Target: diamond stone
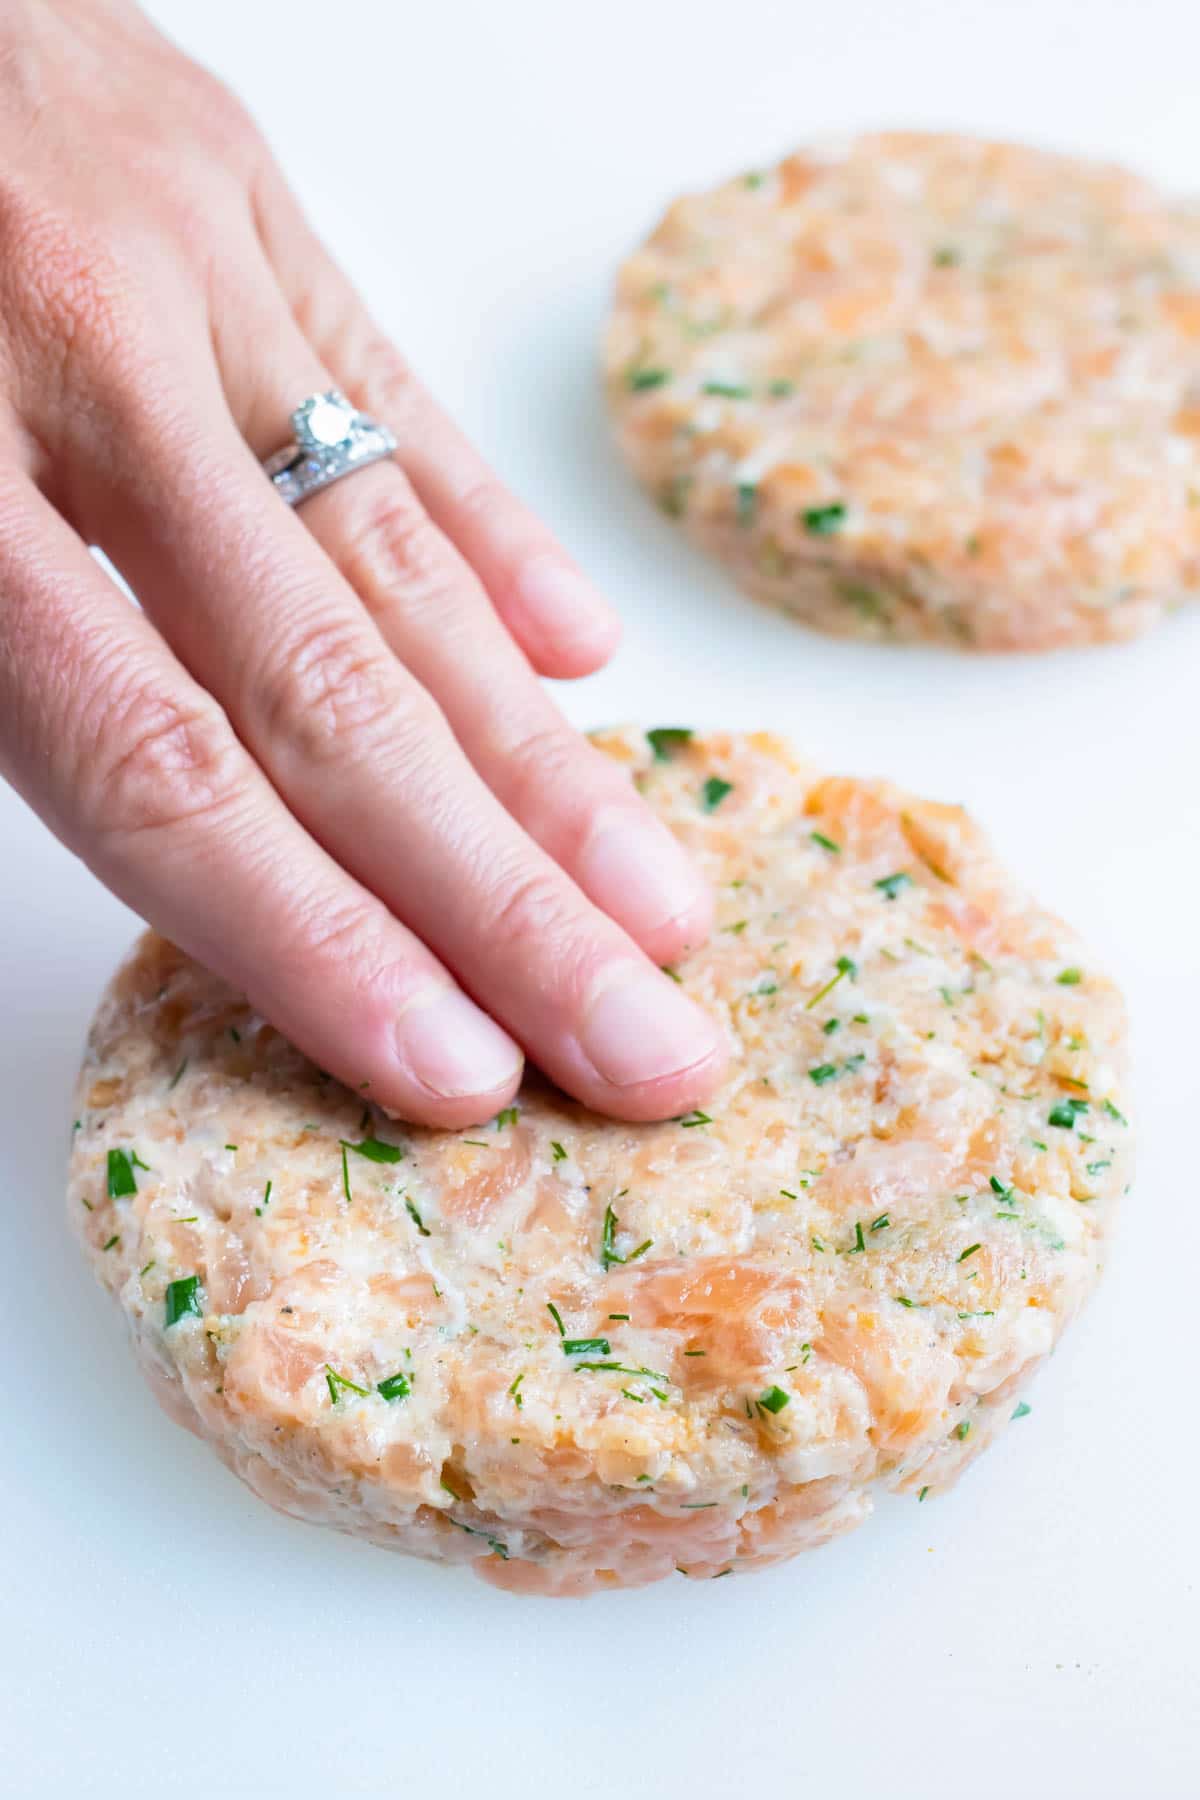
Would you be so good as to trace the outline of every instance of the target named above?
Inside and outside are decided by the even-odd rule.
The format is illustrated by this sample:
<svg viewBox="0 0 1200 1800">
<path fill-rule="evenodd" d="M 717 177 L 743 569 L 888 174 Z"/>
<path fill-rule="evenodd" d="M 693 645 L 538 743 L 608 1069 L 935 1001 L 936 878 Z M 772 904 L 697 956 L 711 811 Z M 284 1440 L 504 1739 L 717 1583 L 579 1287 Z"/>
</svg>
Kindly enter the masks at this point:
<svg viewBox="0 0 1200 1800">
<path fill-rule="evenodd" d="M 302 447 L 318 451 L 333 448 L 345 443 L 350 438 L 355 414 L 354 408 L 339 394 L 332 392 L 327 394 L 313 396 L 306 400 L 293 417 L 297 443 Z"/>
</svg>

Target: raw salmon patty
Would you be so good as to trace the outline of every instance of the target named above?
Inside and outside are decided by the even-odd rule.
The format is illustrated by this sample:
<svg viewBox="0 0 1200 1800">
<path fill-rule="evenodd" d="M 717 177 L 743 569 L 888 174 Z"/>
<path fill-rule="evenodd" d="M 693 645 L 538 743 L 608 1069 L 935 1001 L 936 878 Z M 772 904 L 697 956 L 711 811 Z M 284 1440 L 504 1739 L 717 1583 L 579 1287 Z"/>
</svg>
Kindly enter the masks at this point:
<svg viewBox="0 0 1200 1800">
<path fill-rule="evenodd" d="M 479 1130 L 438 1132 L 400 1126 L 312 1066 L 225 985 L 154 934 L 144 936 L 100 1004 L 79 1086 L 69 1210 L 98 1277 L 119 1299 L 142 1364 L 163 1403 L 272 1505 L 418 1555 L 463 1562 L 497 1586 L 552 1593 L 739 1572 L 781 1560 L 861 1522 L 876 1488 L 937 1493 L 1007 1423 L 1030 1376 L 1093 1287 L 1129 1166 L 1123 1004 L 1069 931 L 1012 885 L 965 814 L 875 782 L 821 777 L 777 739 L 661 730 L 599 739 L 698 859 L 719 896 L 714 938 L 671 973 L 722 1025 L 731 1050 L 728 1080 L 704 1110 L 654 1126 L 598 1119 L 530 1074 L 517 1104 Z"/>
<path fill-rule="evenodd" d="M 655 498 L 753 594 L 833 633 L 893 640 L 942 640 L 981 649 L 1040 648 L 1131 637 L 1200 588 L 1200 212 L 1169 201 L 1129 172 L 1027 148 L 954 136 L 889 133 L 793 154 L 776 167 L 679 200 L 621 271 L 606 346 L 606 378 L 624 455 Z"/>
</svg>

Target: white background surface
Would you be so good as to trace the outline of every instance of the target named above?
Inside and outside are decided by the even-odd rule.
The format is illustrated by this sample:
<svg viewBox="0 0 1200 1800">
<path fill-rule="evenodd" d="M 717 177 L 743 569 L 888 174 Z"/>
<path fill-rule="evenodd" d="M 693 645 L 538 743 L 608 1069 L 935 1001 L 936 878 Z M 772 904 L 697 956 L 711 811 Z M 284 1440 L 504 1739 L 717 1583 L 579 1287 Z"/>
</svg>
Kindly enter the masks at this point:
<svg viewBox="0 0 1200 1800">
<path fill-rule="evenodd" d="M 61 1217 L 69 1086 L 91 1003 L 134 924 L 8 794 L 0 794 L 0 927 L 6 963 L 0 1025 L 0 1156 L 6 1212 L 0 1273 L 3 1439 L 0 1461 L 0 1792 L 27 1795 L 630 1797 L 759 1793 L 1171 1800 L 1200 1793 L 1196 1379 L 1200 1198 L 1196 1151 L 1200 872 L 1200 610 L 1131 647 L 1027 661 L 860 649 L 823 641 L 738 599 L 630 489 L 609 452 L 593 369 L 612 266 L 674 191 L 762 161 L 812 131 L 888 122 L 975 127 L 1120 156 L 1175 184 L 1200 186 L 1200 14 L 1189 0 L 788 4 L 722 0 L 396 4 L 174 0 L 153 10 L 254 105 L 318 223 L 432 384 L 625 609 L 628 639 L 612 671 L 563 696 L 574 719 L 780 727 L 831 768 L 880 773 L 972 807 L 1041 896 L 1077 922 L 1128 988 L 1139 1040 L 1141 1167 L 1102 1293 L 1032 1391 L 1033 1411 L 940 1503 L 889 1502 L 862 1531 L 781 1571 L 723 1586 L 677 1584 L 577 1603 L 527 1601 L 274 1516 L 160 1413 L 137 1379 L 114 1311 L 85 1274 Z M 331 85 L 359 133 L 355 154 L 306 132 L 302 95 Z"/>
</svg>

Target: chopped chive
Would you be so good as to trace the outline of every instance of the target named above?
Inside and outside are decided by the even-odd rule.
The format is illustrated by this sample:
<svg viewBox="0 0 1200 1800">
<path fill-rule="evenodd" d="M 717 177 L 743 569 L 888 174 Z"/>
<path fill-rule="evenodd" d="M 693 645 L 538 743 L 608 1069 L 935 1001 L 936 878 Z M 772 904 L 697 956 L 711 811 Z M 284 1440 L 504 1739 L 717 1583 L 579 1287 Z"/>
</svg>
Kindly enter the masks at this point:
<svg viewBox="0 0 1200 1800">
<path fill-rule="evenodd" d="M 1061 971 L 1055 978 L 1058 985 L 1069 986 L 1078 985 L 1083 979 L 1082 970 L 1076 967 L 1070 967 Z"/>
<path fill-rule="evenodd" d="M 735 399 L 748 399 L 751 395 L 751 390 L 747 385 L 712 380 L 702 383 L 702 392 L 707 395 Z"/>
<path fill-rule="evenodd" d="M 168 1086 L 168 1092 L 173 1091 L 180 1081 L 188 1066 L 189 1058 L 185 1056 L 176 1070 Z"/>
<path fill-rule="evenodd" d="M 377 1392 L 389 1403 L 408 1397 L 411 1392 L 411 1380 L 404 1372 L 397 1372 L 377 1383 Z"/>
<path fill-rule="evenodd" d="M 615 1239 L 619 1226 L 619 1220 L 611 1203 L 606 1208 L 603 1221 L 600 1259 L 602 1267 L 606 1270 L 616 1264 L 624 1264 L 638 1259 L 651 1247 L 653 1240 L 645 1240 L 633 1250 L 623 1254 L 618 1252 L 615 1245 Z"/>
<path fill-rule="evenodd" d="M 827 1250 L 827 1245 L 815 1234 L 811 1234 L 810 1241 L 813 1249 L 820 1253 L 825 1253 Z"/>
<path fill-rule="evenodd" d="M 888 1228 L 890 1224 L 889 1214 L 885 1213 L 877 1218 L 870 1226 L 871 1232 L 876 1232 L 882 1229 Z"/>
<path fill-rule="evenodd" d="M 1012 1186 L 1006 1187 L 994 1173 L 989 1178 L 989 1185 L 995 1194 L 1006 1201 L 1011 1197 L 1013 1190 Z"/>
<path fill-rule="evenodd" d="M 517 1375 L 507 1391 L 508 1396 L 512 1398 L 517 1409 L 523 1409 L 523 1398 L 519 1391 L 521 1385 L 525 1377 L 525 1372 L 523 1371 Z"/>
<path fill-rule="evenodd" d="M 811 1067 L 808 1071 L 809 1078 L 819 1087 L 835 1077 L 839 1071 L 836 1064 L 826 1063 Z"/>
<path fill-rule="evenodd" d="M 147 1273 L 155 1266 L 155 1259 L 151 1259 L 139 1272 L 139 1277 L 144 1278 Z"/>
<path fill-rule="evenodd" d="M 662 386 L 670 380 L 669 371 L 661 368 L 645 367 L 630 370 L 627 376 L 627 386 L 634 392 L 645 391 Z"/>
<path fill-rule="evenodd" d="M 683 1128 L 694 1128 L 712 1123 L 711 1116 L 696 1108 L 692 1113 L 683 1117 L 678 1121 Z"/>
<path fill-rule="evenodd" d="M 667 965 L 661 965 L 661 972 L 670 979 L 677 984 L 682 985 L 682 978 L 674 967 Z"/>
<path fill-rule="evenodd" d="M 645 734 L 656 761 L 669 761 L 673 752 L 687 744 L 693 737 L 692 728 L 674 727 L 660 727 L 648 730 Z"/>
<path fill-rule="evenodd" d="M 710 776 L 705 782 L 702 792 L 703 809 L 709 813 L 713 812 L 733 790 L 733 784 L 728 782 L 717 776 Z"/>
<path fill-rule="evenodd" d="M 611 1346 L 607 1338 L 568 1339 L 564 1337 L 561 1343 L 562 1352 L 569 1356 L 593 1354 L 606 1357 L 611 1355 Z"/>
<path fill-rule="evenodd" d="M 924 1303 L 917 1302 L 907 1296 L 897 1294 L 895 1298 L 898 1304 L 908 1309 L 924 1309 Z"/>
<path fill-rule="evenodd" d="M 515 1106 L 504 1109 L 497 1115 L 496 1122 L 497 1131 L 516 1125 L 519 1109 Z"/>
<path fill-rule="evenodd" d="M 865 1240 L 861 1221 L 856 1221 L 855 1230 L 855 1242 L 848 1253 L 851 1254 L 865 1252 Z"/>
<path fill-rule="evenodd" d="M 120 1234 L 113 1234 L 102 1247 L 105 1252 L 120 1244 Z"/>
<path fill-rule="evenodd" d="M 170 1281 L 165 1291 L 165 1326 L 170 1327 L 187 1315 L 202 1317 L 202 1312 L 198 1297 L 199 1275 L 193 1274 Z"/>
<path fill-rule="evenodd" d="M 123 1198 L 136 1194 L 137 1190 L 136 1178 L 128 1153 L 121 1149 L 110 1149 L 107 1154 L 107 1191 L 109 1199 Z"/>
<path fill-rule="evenodd" d="M 615 1361 L 580 1361 L 574 1365 L 575 1372 L 617 1372 L 637 1377 L 642 1377 L 666 1383 L 669 1377 L 647 1368 L 623 1365 Z"/>
<path fill-rule="evenodd" d="M 337 1404 L 340 1399 L 342 1390 L 350 1391 L 362 1397 L 367 1397 L 369 1390 L 355 1383 L 325 1364 L 326 1381 L 332 1403 Z"/>
<path fill-rule="evenodd" d="M 810 534 L 816 536 L 829 536 L 839 531 L 846 517 L 846 505 L 842 502 L 838 501 L 805 510 L 801 516 L 805 530 Z"/>
<path fill-rule="evenodd" d="M 702 1357 L 707 1356 L 707 1351 L 700 1349 L 684 1351 L 684 1356 L 689 1358 Z"/>
<path fill-rule="evenodd" d="M 841 854 L 841 846 L 823 833 L 814 829 L 810 834 L 811 840 L 829 852 L 835 854 Z"/>
<path fill-rule="evenodd" d="M 912 877 L 908 873 L 901 871 L 875 881 L 873 884 L 875 888 L 884 893 L 888 900 L 894 900 L 899 890 L 904 887 L 912 885 Z"/>
<path fill-rule="evenodd" d="M 789 1404 L 791 1395 L 777 1385 L 771 1385 L 760 1397 L 757 1403 L 764 1410 L 772 1414 L 778 1414 Z"/>
<path fill-rule="evenodd" d="M 755 483 L 742 482 L 736 485 L 736 516 L 738 525 L 747 528 L 753 525 L 757 510 L 758 489 Z"/>
<path fill-rule="evenodd" d="M 405 1196 L 404 1203 L 406 1211 L 416 1227 L 420 1235 L 424 1237 L 432 1236 L 429 1229 L 424 1226 L 423 1220 L 418 1209 L 410 1197 Z"/>
<path fill-rule="evenodd" d="M 835 966 L 836 974 L 806 1002 L 805 1010 L 811 1010 L 836 987 L 841 980 L 848 976 L 852 979 L 857 978 L 858 966 L 849 956 L 841 955 L 836 959 Z"/>
<path fill-rule="evenodd" d="M 547 1303 L 547 1309 L 551 1315 L 557 1328 L 560 1338 L 565 1338 L 565 1329 L 561 1315 L 556 1306 L 552 1303 Z"/>
<path fill-rule="evenodd" d="M 1055 1104 L 1048 1115 L 1048 1122 L 1051 1126 L 1069 1130 L 1076 1127 L 1078 1115 L 1088 1111 L 1088 1102 L 1072 1097 L 1067 1097 Z"/>
<path fill-rule="evenodd" d="M 960 252 L 951 246 L 944 246 L 934 250 L 932 257 L 933 264 L 937 267 L 954 267 L 960 262 Z"/>
<path fill-rule="evenodd" d="M 346 1143 L 342 1140 L 340 1148 L 343 1190 L 347 1203 L 352 1205 L 353 1199 L 350 1184 Z"/>
<path fill-rule="evenodd" d="M 798 1194 L 794 1191 L 781 1188 L 778 1192 L 784 1197 L 794 1200 L 798 1199 Z"/>
<path fill-rule="evenodd" d="M 1015 1420 L 1020 1419 L 1029 1415 L 1032 1409 L 1030 1405 L 1022 1400 L 1017 1405 L 1013 1412 L 1010 1416 L 1011 1420 Z"/>
<path fill-rule="evenodd" d="M 381 1164 L 394 1164 L 402 1159 L 405 1153 L 401 1146 L 382 1141 L 373 1136 L 369 1136 L 356 1143 L 340 1139 L 344 1150 L 352 1151 L 368 1160 Z"/>
<path fill-rule="evenodd" d="M 975 1243 L 963 1250 L 956 1259 L 957 1263 L 962 1263 L 976 1253 L 981 1247 L 981 1243 Z"/>
<path fill-rule="evenodd" d="M 795 392 L 795 385 L 792 381 L 785 379 L 774 379 L 768 385 L 768 394 L 775 398 L 787 397 Z"/>
<path fill-rule="evenodd" d="M 1127 1120 L 1110 1099 L 1105 1099 L 1102 1104 L 1104 1111 L 1116 1122 L 1124 1126 L 1128 1124 Z"/>
<path fill-rule="evenodd" d="M 960 1441 L 965 1440 L 971 1430 L 970 1421 L 965 1420 L 960 1422 L 954 1429 L 952 1435 Z"/>
<path fill-rule="evenodd" d="M 930 1487 L 926 1485 L 919 1490 L 917 1498 L 919 1502 L 923 1502 L 930 1491 Z"/>
<path fill-rule="evenodd" d="M 609 1319 L 615 1321 L 629 1321 L 630 1317 L 629 1313 L 610 1313 L 608 1316 Z"/>
<path fill-rule="evenodd" d="M 475 1147 L 488 1148 L 492 1147 L 484 1140 L 468 1139 L 464 1138 L 461 1142 Z"/>
</svg>

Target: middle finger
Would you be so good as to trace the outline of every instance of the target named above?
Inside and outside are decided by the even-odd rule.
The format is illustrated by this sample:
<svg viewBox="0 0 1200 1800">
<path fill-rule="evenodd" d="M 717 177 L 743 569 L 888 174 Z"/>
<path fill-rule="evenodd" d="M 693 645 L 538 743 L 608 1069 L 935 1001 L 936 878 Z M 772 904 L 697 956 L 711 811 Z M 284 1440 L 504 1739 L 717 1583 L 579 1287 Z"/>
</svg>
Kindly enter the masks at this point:
<svg viewBox="0 0 1200 1800">
<path fill-rule="evenodd" d="M 337 858 L 442 956 L 468 990 L 517 1037 L 553 1079 L 593 1107 L 629 1118 L 666 1117 L 706 1097 L 719 1073 L 721 1053 L 715 1028 L 523 831 L 462 757 L 438 707 L 393 657 L 352 590 L 297 519 L 291 518 L 248 453 L 219 395 L 199 392 L 181 383 L 189 403 L 188 441 L 180 442 L 178 407 L 168 421 L 157 406 L 131 403 L 108 475 L 116 487 L 105 544 L 186 662 L 225 705 L 242 736 L 292 809 Z M 306 365 L 293 391 L 331 385 L 325 371 Z"/>
</svg>

